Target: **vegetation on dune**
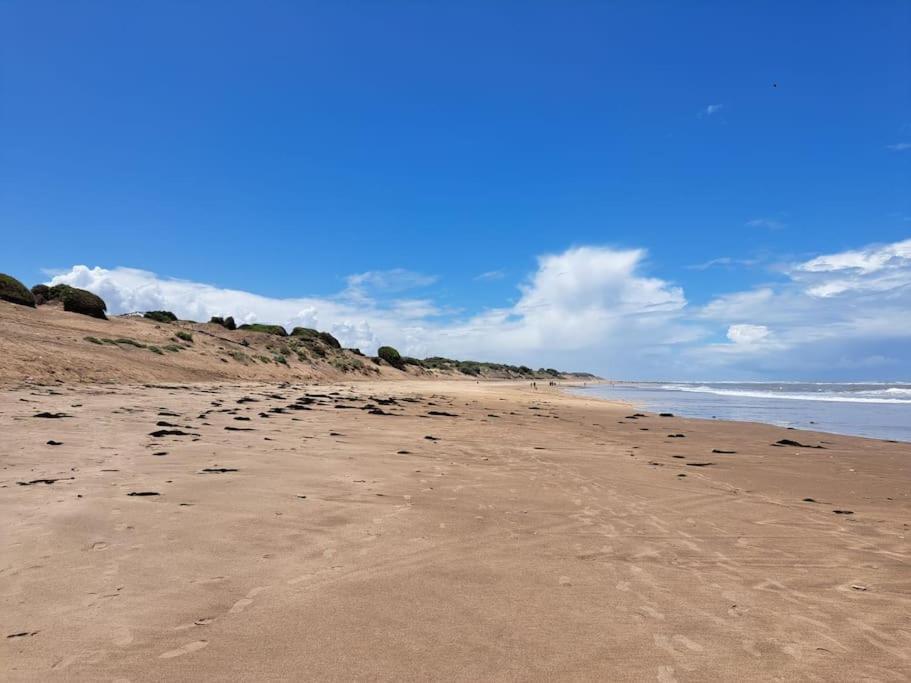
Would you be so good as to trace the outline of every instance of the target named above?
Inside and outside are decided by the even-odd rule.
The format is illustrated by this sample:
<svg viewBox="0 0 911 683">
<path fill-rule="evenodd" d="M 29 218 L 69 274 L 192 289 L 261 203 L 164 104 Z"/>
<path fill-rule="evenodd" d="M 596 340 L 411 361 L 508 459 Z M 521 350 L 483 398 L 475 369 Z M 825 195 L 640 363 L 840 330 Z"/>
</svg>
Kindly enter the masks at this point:
<svg viewBox="0 0 911 683">
<path fill-rule="evenodd" d="M 259 332 L 284 337 L 288 336 L 287 331 L 281 325 L 254 323 L 252 324 L 247 324 L 241 325 L 238 329 L 249 331 Z"/>
<path fill-rule="evenodd" d="M 158 355 L 164 355 L 163 351 L 158 347 L 156 346 L 148 346 L 147 349 L 152 352 Z"/>
<path fill-rule="evenodd" d="M 404 363 L 402 357 L 396 349 L 390 346 L 382 346 L 377 350 L 377 355 L 383 360 L 393 367 L 400 369 L 404 369 Z"/>
<path fill-rule="evenodd" d="M 62 297 L 65 311 L 77 313 L 101 319 L 107 319 L 105 314 L 106 308 L 105 302 L 98 296 L 86 290 L 70 287 L 64 293 Z"/>
<path fill-rule="evenodd" d="M 553 379 L 562 378 L 569 374 L 576 377 L 587 377 L 594 378 L 594 376 L 587 373 L 564 373 L 552 368 L 541 368 L 535 370 L 527 366 L 475 361 L 461 361 L 437 356 L 421 360 L 409 357 L 402 360 L 407 364 L 414 365 L 425 369 L 455 372 L 475 377 L 492 376 L 510 378 L 541 379 Z"/>
<path fill-rule="evenodd" d="M 184 331 L 179 331 L 175 333 L 175 337 L 186 342 L 193 343 L 193 336 L 191 333 Z"/>
<path fill-rule="evenodd" d="M 294 327 L 291 333 L 291 336 L 306 339 L 317 339 L 320 333 L 316 329 L 303 327 Z"/>
<path fill-rule="evenodd" d="M 160 310 L 156 311 L 148 311 L 143 314 L 144 318 L 153 320 L 162 323 L 172 323 L 177 321 L 177 316 L 169 311 Z"/>
<path fill-rule="evenodd" d="M 48 294 L 50 289 L 47 285 L 41 284 L 37 284 L 31 288 L 31 292 L 34 297 L 35 303 L 37 305 L 41 305 L 45 303 L 49 300 Z"/>
<path fill-rule="evenodd" d="M 341 345 L 338 339 L 334 337 L 334 336 L 327 332 L 319 332 L 319 337 L 324 343 L 333 348 L 337 349 L 341 349 Z"/>
<path fill-rule="evenodd" d="M 64 284 L 60 284 L 49 287 L 46 291 L 46 297 L 48 301 L 53 301 L 62 300 L 66 293 L 73 289 L 71 286 Z"/>
<path fill-rule="evenodd" d="M 0 299 L 11 303 L 31 307 L 35 307 L 35 295 L 19 281 L 11 276 L 0 273 Z"/>
<path fill-rule="evenodd" d="M 328 332 L 321 332 L 313 328 L 299 327 L 294 327 L 290 335 L 305 340 L 309 340 L 313 341 L 317 340 L 321 341 L 326 345 L 335 349 L 341 349 L 341 345 L 338 339 Z"/>
<path fill-rule="evenodd" d="M 222 326 L 229 330 L 233 330 L 237 329 L 235 321 L 233 317 L 229 316 L 225 318 L 218 316 L 212 316 L 209 322 L 213 324 L 217 324 Z"/>
</svg>

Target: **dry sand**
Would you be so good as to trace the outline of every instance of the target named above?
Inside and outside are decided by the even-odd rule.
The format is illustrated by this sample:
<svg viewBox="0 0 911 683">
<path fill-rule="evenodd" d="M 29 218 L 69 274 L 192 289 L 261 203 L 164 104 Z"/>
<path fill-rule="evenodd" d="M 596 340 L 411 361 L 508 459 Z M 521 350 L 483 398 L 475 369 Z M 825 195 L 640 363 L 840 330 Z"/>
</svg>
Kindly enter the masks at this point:
<svg viewBox="0 0 911 683">
<path fill-rule="evenodd" d="M 0 503 L 4 520 L 0 561 L 0 659 L 5 680 L 553 680 L 908 680 L 911 675 L 911 485 L 911 445 L 751 425 L 652 416 L 628 419 L 630 408 L 521 385 L 449 381 L 389 381 L 328 386 L 239 385 L 19 387 L 0 392 Z M 824 449 L 770 445 L 783 438 Z M 149 436 L 160 429 L 177 429 L 190 435 Z M 369 402 L 390 416 L 363 410 Z M 34 417 L 43 411 L 67 417 Z"/>
</svg>

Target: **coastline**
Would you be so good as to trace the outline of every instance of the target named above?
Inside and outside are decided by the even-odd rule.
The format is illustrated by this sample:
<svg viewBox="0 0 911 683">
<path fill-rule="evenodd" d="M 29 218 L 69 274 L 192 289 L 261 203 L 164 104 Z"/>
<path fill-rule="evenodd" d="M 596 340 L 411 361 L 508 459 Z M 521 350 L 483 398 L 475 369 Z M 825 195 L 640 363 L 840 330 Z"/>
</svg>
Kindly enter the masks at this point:
<svg viewBox="0 0 911 683">
<path fill-rule="evenodd" d="M 483 382 L 421 379 L 326 384 L 212 383 L 155 387 L 122 384 L 11 388 L 0 391 L 0 496 L 7 532 L 3 541 L 0 622 L 7 636 L 0 644 L 10 680 L 99 677 L 135 680 L 248 677 L 281 678 L 296 672 L 318 679 L 485 678 L 605 678 L 698 680 L 710 677 L 893 678 L 908 675 L 908 584 L 911 445 L 748 423 L 633 415 L 631 406 L 521 382 Z M 811 447 L 772 445 L 785 438 Z M 174 428 L 189 435 L 149 435 Z M 40 411 L 72 417 L 35 418 Z"/>
<path fill-rule="evenodd" d="M 837 396 L 808 396 L 778 395 L 769 392 L 747 393 L 739 391 L 728 393 L 713 391 L 714 387 L 678 388 L 682 383 L 656 383 L 654 388 L 647 383 L 613 385 L 605 391 L 602 385 L 576 389 L 573 393 L 626 402 L 645 412 L 673 412 L 681 417 L 714 421 L 767 424 L 788 429 L 826 433 L 835 436 L 854 436 L 889 442 L 911 443 L 911 434 L 907 420 L 911 419 L 911 401 L 894 399 L 860 399 Z M 714 385 L 735 384 L 743 387 L 743 383 L 718 382 Z M 818 383 L 809 383 L 814 387 L 823 386 Z M 791 383 L 807 387 L 807 383 Z M 865 387 L 870 383 L 856 383 Z M 847 386 L 844 382 L 835 386 Z"/>
</svg>

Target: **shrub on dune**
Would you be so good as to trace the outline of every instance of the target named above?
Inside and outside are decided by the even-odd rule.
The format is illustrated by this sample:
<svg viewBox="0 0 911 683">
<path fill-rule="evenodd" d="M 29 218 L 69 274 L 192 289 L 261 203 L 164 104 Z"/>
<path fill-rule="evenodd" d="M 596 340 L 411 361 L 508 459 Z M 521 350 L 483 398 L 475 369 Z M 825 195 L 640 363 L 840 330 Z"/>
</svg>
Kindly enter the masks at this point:
<svg viewBox="0 0 911 683">
<path fill-rule="evenodd" d="M 377 353 L 379 357 L 393 367 L 400 369 L 404 369 L 404 363 L 401 356 L 397 350 L 390 346 L 383 346 L 378 349 Z"/>
<path fill-rule="evenodd" d="M 320 332 L 319 337 L 324 343 L 333 348 L 337 349 L 341 349 L 341 345 L 338 339 L 337 340 L 334 336 L 327 332 Z"/>
<path fill-rule="evenodd" d="M 49 287 L 43 284 L 39 284 L 31 287 L 31 292 L 34 296 L 36 305 L 41 305 L 45 303 L 49 300 Z"/>
<path fill-rule="evenodd" d="M 62 301 L 67 292 L 73 289 L 70 285 L 60 284 L 49 287 L 47 291 L 47 298 L 49 301 L 58 300 Z"/>
<path fill-rule="evenodd" d="M 158 311 L 148 311 L 143 314 L 144 318 L 153 320 L 162 323 L 171 323 L 177 321 L 177 316 L 171 312 L 162 310 Z"/>
<path fill-rule="evenodd" d="M 233 330 L 237 329 L 237 327 L 234 318 L 230 316 L 224 318 L 220 316 L 212 316 L 209 322 L 212 324 L 217 324 L 224 327 L 229 330 Z"/>
<path fill-rule="evenodd" d="M 299 337 L 305 339 L 315 339 L 319 337 L 319 332 L 315 329 L 303 327 L 294 327 L 290 335 L 294 337 Z"/>
<path fill-rule="evenodd" d="M 19 281 L 11 276 L 0 273 L 0 299 L 12 303 L 25 306 L 35 307 L 35 298 L 31 291 L 27 288 Z"/>
<path fill-rule="evenodd" d="M 288 336 L 287 332 L 281 325 L 266 324 L 254 323 L 252 324 L 245 324 L 240 326 L 239 329 L 249 331 L 261 332 L 283 337 Z"/>
<path fill-rule="evenodd" d="M 107 319 L 105 314 L 106 308 L 105 302 L 98 296 L 86 290 L 69 287 L 64 293 L 62 297 L 65 311 L 73 312 L 101 319 Z"/>
</svg>

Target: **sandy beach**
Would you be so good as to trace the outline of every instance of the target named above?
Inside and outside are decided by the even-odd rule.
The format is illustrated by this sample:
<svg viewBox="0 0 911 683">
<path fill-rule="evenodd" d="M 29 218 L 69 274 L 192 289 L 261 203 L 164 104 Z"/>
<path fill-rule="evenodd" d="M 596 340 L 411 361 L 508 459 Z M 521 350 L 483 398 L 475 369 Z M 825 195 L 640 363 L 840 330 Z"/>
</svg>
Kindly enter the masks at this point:
<svg viewBox="0 0 911 683">
<path fill-rule="evenodd" d="M 0 555 L 0 656 L 5 680 L 658 680 L 907 680 L 911 673 L 911 459 L 911 445 L 746 424 L 635 414 L 631 408 L 522 383 L 402 380 L 332 383 L 9 385 L 0 395 L 0 503 L 4 522 Z"/>
</svg>

